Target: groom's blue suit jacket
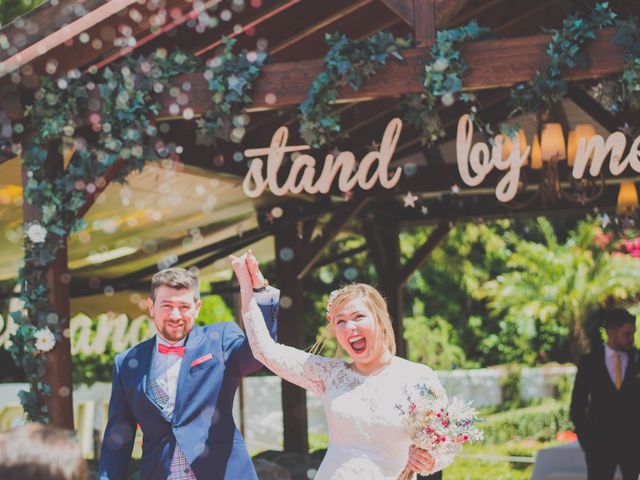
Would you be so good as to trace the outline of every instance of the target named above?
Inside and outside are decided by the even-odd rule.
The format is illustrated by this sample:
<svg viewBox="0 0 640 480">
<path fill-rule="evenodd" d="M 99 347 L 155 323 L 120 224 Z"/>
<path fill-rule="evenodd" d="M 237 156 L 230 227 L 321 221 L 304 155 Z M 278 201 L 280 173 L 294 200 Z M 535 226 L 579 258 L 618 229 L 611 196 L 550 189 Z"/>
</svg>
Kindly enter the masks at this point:
<svg viewBox="0 0 640 480">
<path fill-rule="evenodd" d="M 167 480 L 174 448 L 178 442 L 198 479 L 219 480 L 258 479 L 243 439 L 232 418 L 233 401 L 242 376 L 258 370 L 262 365 L 253 357 L 247 339 L 239 327 L 233 321 L 200 327 L 195 326 L 187 337 L 185 353 L 179 374 L 175 410 L 172 418 L 167 417 L 146 392 L 146 382 L 150 370 L 155 336 L 117 355 L 114 363 L 111 400 L 109 406 L 109 418 L 101 451 L 99 474 L 101 480 L 122 480 L 126 479 L 137 423 L 141 427 L 143 434 L 143 450 L 141 470 L 141 480 Z M 275 338 L 278 299 L 276 294 L 269 305 L 260 305 L 271 334 Z"/>
</svg>

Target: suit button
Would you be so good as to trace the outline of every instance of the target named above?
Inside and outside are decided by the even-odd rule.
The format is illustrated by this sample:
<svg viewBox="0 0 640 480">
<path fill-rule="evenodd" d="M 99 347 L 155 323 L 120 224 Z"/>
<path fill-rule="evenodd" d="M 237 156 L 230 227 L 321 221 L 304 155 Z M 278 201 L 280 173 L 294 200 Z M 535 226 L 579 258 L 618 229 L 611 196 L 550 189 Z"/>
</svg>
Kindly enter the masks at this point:
<svg viewBox="0 0 640 480">
<path fill-rule="evenodd" d="M 174 431 L 178 429 L 178 427 L 175 423 L 174 425 L 173 423 L 172 428 Z"/>
</svg>

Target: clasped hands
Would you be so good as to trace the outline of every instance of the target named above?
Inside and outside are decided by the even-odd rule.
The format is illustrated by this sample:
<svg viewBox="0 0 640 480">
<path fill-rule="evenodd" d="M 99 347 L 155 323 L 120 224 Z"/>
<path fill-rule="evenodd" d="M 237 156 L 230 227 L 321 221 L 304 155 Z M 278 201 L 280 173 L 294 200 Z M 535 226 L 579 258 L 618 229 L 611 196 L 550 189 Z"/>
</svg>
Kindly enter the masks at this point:
<svg viewBox="0 0 640 480">
<path fill-rule="evenodd" d="M 259 268 L 259 263 L 254 255 L 253 256 L 252 250 L 248 250 L 247 252 L 239 257 L 232 255 L 228 256 L 238 281 L 241 291 L 246 289 L 247 290 L 261 288 L 265 286 L 266 282 Z"/>
</svg>

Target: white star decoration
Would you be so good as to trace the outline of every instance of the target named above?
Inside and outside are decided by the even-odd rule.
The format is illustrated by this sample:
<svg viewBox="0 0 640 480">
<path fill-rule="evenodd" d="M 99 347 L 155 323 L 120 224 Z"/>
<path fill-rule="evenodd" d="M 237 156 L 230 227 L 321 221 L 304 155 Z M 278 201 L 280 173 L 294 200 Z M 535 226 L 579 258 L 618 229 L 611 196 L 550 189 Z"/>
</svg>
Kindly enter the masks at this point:
<svg viewBox="0 0 640 480">
<path fill-rule="evenodd" d="M 415 203 L 418 199 L 418 197 L 410 192 L 409 191 L 403 199 L 404 203 L 404 207 L 410 207 L 415 208 Z"/>
</svg>

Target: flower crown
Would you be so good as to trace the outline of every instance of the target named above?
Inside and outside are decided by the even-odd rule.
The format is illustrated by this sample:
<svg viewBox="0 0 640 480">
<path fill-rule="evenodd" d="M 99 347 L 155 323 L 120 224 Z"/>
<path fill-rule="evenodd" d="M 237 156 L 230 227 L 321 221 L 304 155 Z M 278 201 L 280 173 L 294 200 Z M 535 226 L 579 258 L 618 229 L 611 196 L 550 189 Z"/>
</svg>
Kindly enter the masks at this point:
<svg viewBox="0 0 640 480">
<path fill-rule="evenodd" d="M 328 321 L 330 317 L 330 311 L 336 298 L 340 295 L 345 291 L 346 291 L 347 287 L 346 286 L 341 288 L 333 290 L 329 295 L 329 297 L 326 309 L 326 315 Z"/>
</svg>

